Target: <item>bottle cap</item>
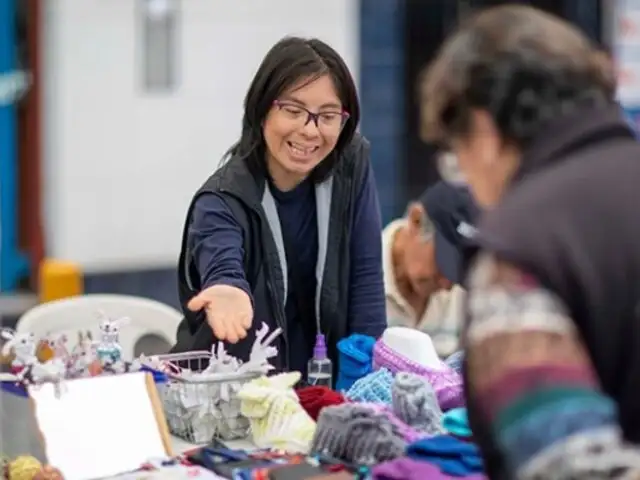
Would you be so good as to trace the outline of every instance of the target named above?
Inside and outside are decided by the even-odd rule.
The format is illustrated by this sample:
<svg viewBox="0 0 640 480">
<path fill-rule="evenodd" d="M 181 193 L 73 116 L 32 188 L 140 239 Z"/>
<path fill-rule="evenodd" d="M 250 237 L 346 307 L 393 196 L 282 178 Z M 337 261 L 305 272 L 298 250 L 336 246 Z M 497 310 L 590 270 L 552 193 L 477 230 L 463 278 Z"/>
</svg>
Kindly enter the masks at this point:
<svg viewBox="0 0 640 480">
<path fill-rule="evenodd" d="M 327 349 L 324 334 L 317 334 L 316 338 L 316 342 L 314 348 L 314 353 L 313 355 L 314 359 L 327 359 Z"/>
</svg>

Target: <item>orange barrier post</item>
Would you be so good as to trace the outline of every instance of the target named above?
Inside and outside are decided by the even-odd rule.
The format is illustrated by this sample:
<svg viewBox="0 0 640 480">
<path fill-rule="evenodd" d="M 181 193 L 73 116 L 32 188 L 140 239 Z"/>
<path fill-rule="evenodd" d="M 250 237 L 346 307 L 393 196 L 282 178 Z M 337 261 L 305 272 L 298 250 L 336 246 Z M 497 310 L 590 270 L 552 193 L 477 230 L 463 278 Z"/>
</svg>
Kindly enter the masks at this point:
<svg viewBox="0 0 640 480">
<path fill-rule="evenodd" d="M 41 263 L 39 271 L 39 299 L 41 303 L 44 303 L 83 294 L 84 288 L 84 278 L 80 266 L 72 262 L 65 261 L 54 259 L 44 259 Z"/>
</svg>

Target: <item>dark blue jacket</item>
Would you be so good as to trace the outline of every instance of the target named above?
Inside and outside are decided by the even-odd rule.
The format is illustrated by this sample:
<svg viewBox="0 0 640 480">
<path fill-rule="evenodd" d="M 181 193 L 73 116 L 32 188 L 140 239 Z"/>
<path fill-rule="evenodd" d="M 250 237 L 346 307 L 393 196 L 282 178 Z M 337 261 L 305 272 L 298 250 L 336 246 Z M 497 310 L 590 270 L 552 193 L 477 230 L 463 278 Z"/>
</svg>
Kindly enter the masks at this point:
<svg viewBox="0 0 640 480">
<path fill-rule="evenodd" d="M 235 345 L 226 345 L 229 353 L 242 359 L 247 359 L 255 336 L 255 328 L 265 321 L 271 329 L 281 327 L 284 333 L 278 346 L 280 354 L 274 363 L 277 369 L 289 370 L 291 352 L 309 351 L 309 345 L 291 345 L 288 333 L 290 329 L 285 309 L 290 282 L 283 243 L 274 203 L 263 174 L 251 171 L 246 162 L 239 158 L 232 158 L 210 177 L 194 196 L 186 219 L 179 265 L 179 293 L 185 316 L 178 332 L 178 342 L 173 351 L 181 351 L 209 349 L 215 340 L 202 312 L 194 313 L 186 309 L 187 302 L 203 288 L 202 278 L 189 247 L 189 229 L 196 200 L 206 194 L 215 194 L 222 197 L 242 229 L 244 242 L 244 275 L 249 285 L 256 318 L 247 338 Z M 305 323 L 306 338 L 312 340 L 316 329 L 315 320 L 326 337 L 330 356 L 336 365 L 337 358 L 336 345 L 338 340 L 352 333 L 362 333 L 374 336 L 380 335 L 386 326 L 381 258 L 373 276 L 372 309 L 366 314 L 368 321 L 361 321 L 354 327 L 350 295 L 354 269 L 351 253 L 353 227 L 358 197 L 365 182 L 372 180 L 369 162 L 368 142 L 357 134 L 342 154 L 329 180 L 316 185 L 318 225 L 318 271 L 322 272 L 315 299 L 308 299 L 316 318 Z M 367 241 L 379 241 L 379 226 L 376 235 Z"/>
</svg>

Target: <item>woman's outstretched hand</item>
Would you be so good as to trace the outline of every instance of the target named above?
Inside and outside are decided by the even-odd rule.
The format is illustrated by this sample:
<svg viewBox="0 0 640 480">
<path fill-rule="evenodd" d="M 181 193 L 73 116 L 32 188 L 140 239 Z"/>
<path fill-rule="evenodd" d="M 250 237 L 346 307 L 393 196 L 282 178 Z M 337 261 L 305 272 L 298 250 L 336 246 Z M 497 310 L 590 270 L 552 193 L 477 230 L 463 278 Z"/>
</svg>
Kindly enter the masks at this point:
<svg viewBox="0 0 640 480">
<path fill-rule="evenodd" d="M 227 285 L 215 285 L 204 290 L 190 300 L 187 306 L 192 311 L 204 310 L 209 324 L 218 340 L 236 343 L 247 336 L 247 331 L 251 326 L 253 318 L 253 309 L 250 297 L 246 292 L 239 288 Z"/>
</svg>

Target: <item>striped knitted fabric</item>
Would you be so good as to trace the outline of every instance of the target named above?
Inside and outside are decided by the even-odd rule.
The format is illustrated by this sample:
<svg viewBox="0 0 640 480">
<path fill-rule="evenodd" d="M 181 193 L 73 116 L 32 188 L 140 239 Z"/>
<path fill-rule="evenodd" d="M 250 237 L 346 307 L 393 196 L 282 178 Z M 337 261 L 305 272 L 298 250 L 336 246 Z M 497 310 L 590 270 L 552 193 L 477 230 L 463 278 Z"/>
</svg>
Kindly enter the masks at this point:
<svg viewBox="0 0 640 480">
<path fill-rule="evenodd" d="M 509 267 L 504 273 L 491 257 L 481 257 L 471 284 L 469 299 L 470 321 L 465 340 L 466 370 L 470 400 L 479 414 L 478 423 L 485 427 L 473 432 L 477 442 L 487 442 L 485 431 L 489 432 L 507 467 L 506 477 L 529 480 L 563 479 L 607 479 L 640 478 L 640 449 L 625 443 L 620 430 L 616 404 L 603 392 L 580 334 L 564 303 L 530 276 Z M 500 279 L 501 273 L 505 276 L 502 284 L 490 279 Z"/>
</svg>

